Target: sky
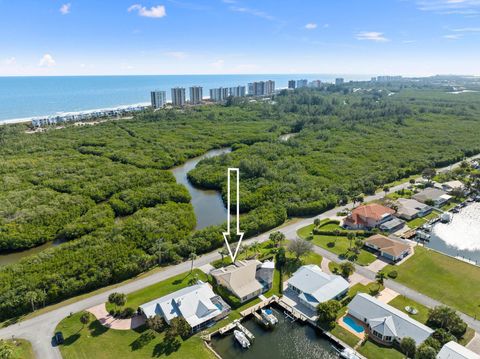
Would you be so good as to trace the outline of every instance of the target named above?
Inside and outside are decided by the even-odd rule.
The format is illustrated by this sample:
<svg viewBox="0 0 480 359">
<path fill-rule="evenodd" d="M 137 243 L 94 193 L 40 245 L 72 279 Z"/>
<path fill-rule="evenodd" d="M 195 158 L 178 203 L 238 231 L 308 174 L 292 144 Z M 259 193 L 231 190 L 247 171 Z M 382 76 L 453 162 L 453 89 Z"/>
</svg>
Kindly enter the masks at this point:
<svg viewBox="0 0 480 359">
<path fill-rule="evenodd" d="M 0 76 L 33 75 L 37 76 L 86 75 L 234 74 L 287 73 L 383 74 L 413 76 L 425 76 L 437 74 L 467 74 L 480 75 L 480 0 L 101 0 L 0 0 Z"/>
</svg>

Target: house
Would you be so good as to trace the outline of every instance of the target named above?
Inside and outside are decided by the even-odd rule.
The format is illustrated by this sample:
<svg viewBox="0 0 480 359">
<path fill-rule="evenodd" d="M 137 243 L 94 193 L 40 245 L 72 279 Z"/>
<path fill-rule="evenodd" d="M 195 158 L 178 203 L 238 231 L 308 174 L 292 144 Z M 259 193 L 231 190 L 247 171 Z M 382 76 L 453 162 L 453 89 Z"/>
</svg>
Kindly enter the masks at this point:
<svg viewBox="0 0 480 359">
<path fill-rule="evenodd" d="M 447 192 L 458 191 L 463 191 L 465 188 L 464 184 L 460 181 L 456 180 L 451 180 L 453 181 L 446 182 L 441 184 L 442 189 Z"/>
<path fill-rule="evenodd" d="M 396 202 L 397 210 L 397 216 L 406 220 L 410 220 L 414 219 L 418 217 L 422 217 L 432 212 L 432 207 L 429 206 L 414 199 L 399 198 Z"/>
<path fill-rule="evenodd" d="M 340 299 L 348 293 L 349 284 L 343 277 L 336 275 L 331 275 L 324 272 L 316 265 L 306 265 L 299 268 L 287 282 L 288 289 L 289 289 L 296 293 L 300 302 L 315 312 L 318 304 L 333 299 Z"/>
<path fill-rule="evenodd" d="M 392 219 L 395 212 L 395 210 L 381 205 L 376 203 L 371 204 L 363 205 L 356 208 L 352 210 L 351 214 L 344 220 L 344 226 L 348 228 L 355 229 L 367 229 L 374 228 L 381 224 L 381 223 L 386 222 Z"/>
<path fill-rule="evenodd" d="M 429 187 L 414 195 L 413 196 L 414 199 L 420 202 L 425 203 L 430 202 L 430 201 L 436 206 L 440 206 L 448 202 L 452 197 L 445 192 L 445 191 L 435 188 Z"/>
<path fill-rule="evenodd" d="M 415 340 L 416 344 L 419 345 L 425 341 L 434 331 L 430 328 L 411 318 L 406 314 L 399 310 L 365 293 L 358 293 L 348 305 L 348 315 L 363 323 L 370 338 L 384 345 L 392 345 L 396 342 L 399 343 L 404 337 L 410 337 Z"/>
<path fill-rule="evenodd" d="M 269 290 L 272 286 L 273 280 L 274 266 L 273 262 L 265 262 L 263 263 L 257 260 L 240 260 L 231 265 L 211 271 L 210 274 L 214 277 L 218 284 L 226 288 L 239 298 L 242 303 L 259 295 Z"/>
<path fill-rule="evenodd" d="M 475 353 L 463 346 L 454 341 L 451 341 L 445 344 L 437 355 L 436 359 L 480 359 L 480 355 Z"/>
<path fill-rule="evenodd" d="M 365 240 L 365 246 L 379 253 L 383 257 L 393 262 L 396 262 L 404 258 L 411 253 L 411 247 L 407 244 L 398 240 L 393 239 L 379 234 L 372 236 Z"/>
<path fill-rule="evenodd" d="M 384 232 L 392 233 L 397 231 L 403 228 L 405 223 L 401 220 L 399 218 L 393 217 L 391 219 L 385 222 L 382 223 L 377 227 Z"/>
<path fill-rule="evenodd" d="M 215 294 L 209 284 L 200 282 L 198 284 L 184 288 L 175 292 L 141 305 L 139 307 L 144 316 L 147 318 L 153 317 L 157 315 L 163 317 L 169 325 L 171 320 L 177 317 L 182 317 L 188 322 L 192 329 L 193 333 L 212 324 L 228 315 L 230 308 L 219 296 Z"/>
</svg>

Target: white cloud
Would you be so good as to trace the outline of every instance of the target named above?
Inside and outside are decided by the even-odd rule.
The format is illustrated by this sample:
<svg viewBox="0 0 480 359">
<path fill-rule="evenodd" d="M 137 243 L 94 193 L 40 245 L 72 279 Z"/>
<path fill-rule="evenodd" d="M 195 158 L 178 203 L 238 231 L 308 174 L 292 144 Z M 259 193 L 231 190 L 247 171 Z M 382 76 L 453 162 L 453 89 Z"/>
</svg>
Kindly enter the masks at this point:
<svg viewBox="0 0 480 359">
<path fill-rule="evenodd" d="M 70 13 L 71 5 L 71 3 L 66 3 L 61 6 L 59 10 L 62 15 L 66 15 Z"/>
<path fill-rule="evenodd" d="M 128 12 L 137 11 L 138 15 L 143 17 L 156 18 L 161 18 L 165 16 L 166 16 L 166 11 L 165 6 L 161 5 L 153 6 L 150 8 L 148 8 L 139 4 L 134 4 L 128 8 Z"/>
<path fill-rule="evenodd" d="M 48 54 L 43 55 L 43 56 L 40 60 L 38 65 L 42 67 L 51 67 L 56 65 L 56 62 L 52 56 L 52 55 Z"/>
<path fill-rule="evenodd" d="M 11 57 L 6 59 L 3 61 L 3 65 L 4 64 L 8 66 L 17 64 L 16 63 L 16 59 L 15 57 Z"/>
<path fill-rule="evenodd" d="M 305 25 L 305 29 L 312 30 L 317 28 L 319 26 L 315 23 L 308 23 Z"/>
<path fill-rule="evenodd" d="M 451 40 L 457 40 L 463 37 L 463 35 L 461 34 L 447 34 L 449 35 L 444 35 L 443 38 Z"/>
<path fill-rule="evenodd" d="M 250 8 L 245 7 L 231 6 L 230 9 L 231 11 L 249 14 L 253 16 L 259 17 L 268 20 L 272 21 L 276 19 L 272 16 L 262 11 Z"/>
<path fill-rule="evenodd" d="M 383 33 L 379 32 L 370 32 L 364 31 L 356 34 L 355 36 L 357 40 L 365 40 L 379 42 L 386 42 L 390 40 L 386 38 Z"/>
<path fill-rule="evenodd" d="M 418 6 L 420 10 L 426 11 L 430 11 L 435 12 L 441 14 L 450 14 L 471 15 L 475 15 L 480 14 L 480 0 L 416 0 Z"/>
<path fill-rule="evenodd" d="M 467 28 L 460 28 L 454 29 L 451 31 L 458 32 L 480 32 L 480 27 L 469 27 Z"/>
<path fill-rule="evenodd" d="M 238 3 L 234 0 L 222 0 L 223 3 L 230 4 L 235 4 Z"/>
<path fill-rule="evenodd" d="M 181 60 L 185 59 L 187 57 L 187 53 L 179 51 L 173 51 L 169 52 L 166 52 L 165 55 L 172 57 L 176 59 Z"/>
<path fill-rule="evenodd" d="M 219 59 L 217 60 L 212 63 L 211 62 L 211 66 L 217 69 L 222 69 L 225 63 L 226 62 L 222 59 Z"/>
</svg>

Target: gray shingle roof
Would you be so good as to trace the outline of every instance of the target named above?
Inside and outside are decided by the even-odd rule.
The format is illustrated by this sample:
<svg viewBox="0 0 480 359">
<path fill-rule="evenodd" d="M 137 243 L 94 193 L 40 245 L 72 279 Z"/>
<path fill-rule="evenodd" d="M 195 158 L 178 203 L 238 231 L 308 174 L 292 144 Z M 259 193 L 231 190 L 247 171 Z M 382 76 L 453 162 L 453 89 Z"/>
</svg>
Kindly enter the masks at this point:
<svg viewBox="0 0 480 359">
<path fill-rule="evenodd" d="M 429 337 L 433 333 L 432 329 L 411 318 L 406 314 L 399 310 L 365 293 L 361 293 L 356 295 L 352 301 L 348 305 L 349 313 L 363 322 L 365 317 L 371 327 L 384 336 L 394 336 L 401 339 L 405 337 L 411 337 L 416 341 L 417 345 L 421 343 Z"/>
</svg>

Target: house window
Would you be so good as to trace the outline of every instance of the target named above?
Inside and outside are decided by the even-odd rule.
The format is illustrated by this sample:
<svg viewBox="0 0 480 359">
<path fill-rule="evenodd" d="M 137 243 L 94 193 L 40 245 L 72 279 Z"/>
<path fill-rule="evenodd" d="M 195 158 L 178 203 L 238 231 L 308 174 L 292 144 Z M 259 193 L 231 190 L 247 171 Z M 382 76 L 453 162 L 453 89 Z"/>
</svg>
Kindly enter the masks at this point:
<svg viewBox="0 0 480 359">
<path fill-rule="evenodd" d="M 383 336 L 381 334 L 374 330 L 373 332 L 374 336 L 375 336 L 380 339 L 383 339 Z"/>
<path fill-rule="evenodd" d="M 392 337 L 391 336 L 387 336 L 383 339 L 388 342 L 392 341 Z"/>
</svg>

